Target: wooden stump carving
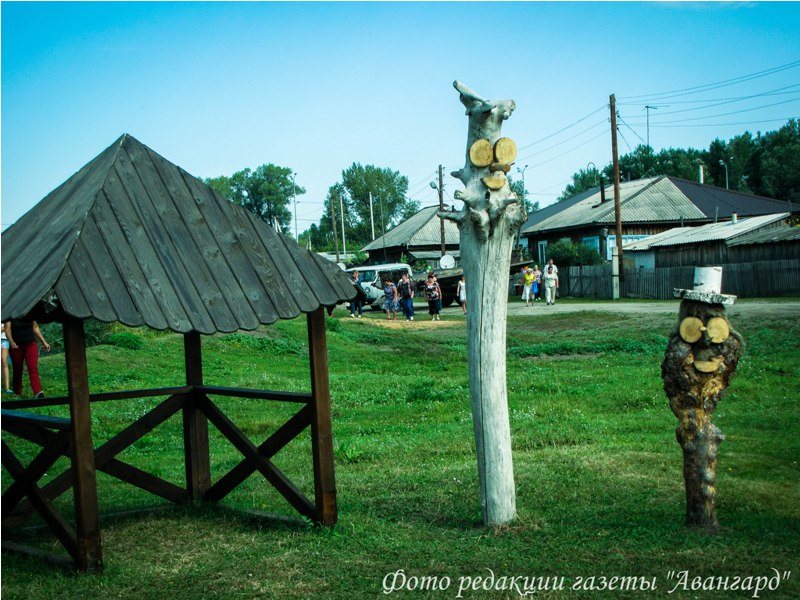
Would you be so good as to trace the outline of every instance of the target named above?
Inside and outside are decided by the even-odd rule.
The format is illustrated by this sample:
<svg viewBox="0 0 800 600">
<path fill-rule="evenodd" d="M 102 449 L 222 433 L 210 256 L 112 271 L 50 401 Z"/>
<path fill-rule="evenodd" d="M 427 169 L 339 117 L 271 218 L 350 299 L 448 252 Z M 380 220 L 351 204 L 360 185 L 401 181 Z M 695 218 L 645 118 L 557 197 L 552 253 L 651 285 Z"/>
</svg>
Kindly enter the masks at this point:
<svg viewBox="0 0 800 600">
<path fill-rule="evenodd" d="M 661 367 L 663 383 L 672 411 L 679 420 L 676 437 L 683 450 L 686 494 L 686 525 L 714 529 L 718 527 L 715 507 L 717 452 L 724 435 L 710 420 L 714 411 L 735 372 L 744 344 L 740 335 L 730 327 L 723 304 L 712 304 L 691 300 L 683 300 L 680 306 L 678 327 L 672 332 Z"/>
</svg>

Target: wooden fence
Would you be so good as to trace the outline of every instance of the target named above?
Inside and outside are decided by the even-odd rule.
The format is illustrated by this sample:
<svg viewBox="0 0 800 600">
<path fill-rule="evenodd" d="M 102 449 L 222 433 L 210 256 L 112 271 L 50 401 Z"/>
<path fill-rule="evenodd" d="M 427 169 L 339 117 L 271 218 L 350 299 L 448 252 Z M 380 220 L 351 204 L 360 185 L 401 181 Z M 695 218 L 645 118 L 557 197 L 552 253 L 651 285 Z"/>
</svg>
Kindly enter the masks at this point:
<svg viewBox="0 0 800 600">
<path fill-rule="evenodd" d="M 723 265 L 722 292 L 743 297 L 758 297 L 800 296 L 800 261 L 793 259 L 727 264 Z M 622 296 L 628 298 L 657 299 L 672 299 L 673 288 L 692 289 L 694 267 L 659 267 L 654 269 L 625 269 L 621 290 Z M 565 267 L 559 270 L 560 295 L 587 298 L 610 299 L 612 295 L 612 272 L 610 264 L 592 267 Z"/>
</svg>

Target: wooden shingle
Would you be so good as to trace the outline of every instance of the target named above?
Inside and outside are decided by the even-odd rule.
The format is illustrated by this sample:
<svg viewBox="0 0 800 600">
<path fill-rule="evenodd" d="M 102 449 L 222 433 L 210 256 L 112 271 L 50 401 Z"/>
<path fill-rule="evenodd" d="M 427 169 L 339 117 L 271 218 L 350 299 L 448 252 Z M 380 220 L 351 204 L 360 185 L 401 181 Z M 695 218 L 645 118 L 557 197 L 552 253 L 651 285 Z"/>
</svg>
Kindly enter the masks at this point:
<svg viewBox="0 0 800 600">
<path fill-rule="evenodd" d="M 250 329 L 352 299 L 356 291 L 343 271 L 304 249 L 244 209 L 225 200 L 211 188 L 126 134 L 25 214 L 2 235 L 2 321 L 48 310 L 55 318 L 64 315 L 176 331 L 210 333 Z"/>
</svg>

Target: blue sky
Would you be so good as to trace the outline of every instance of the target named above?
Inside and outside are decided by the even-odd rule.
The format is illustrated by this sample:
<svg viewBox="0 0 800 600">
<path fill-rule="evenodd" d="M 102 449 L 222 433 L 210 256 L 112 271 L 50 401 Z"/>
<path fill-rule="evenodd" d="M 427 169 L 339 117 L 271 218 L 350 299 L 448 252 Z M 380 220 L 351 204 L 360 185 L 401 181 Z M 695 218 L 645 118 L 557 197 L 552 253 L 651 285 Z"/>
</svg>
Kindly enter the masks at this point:
<svg viewBox="0 0 800 600">
<path fill-rule="evenodd" d="M 450 170 L 464 163 L 466 119 L 451 82 L 457 78 L 488 98 L 514 98 L 518 107 L 503 129 L 521 148 L 518 165 L 526 165 L 526 187 L 543 205 L 552 202 L 577 169 L 611 160 L 607 97 L 615 92 L 624 122 L 620 150 L 623 154 L 647 136 L 642 106 L 653 103 L 650 136 L 652 147 L 705 147 L 716 137 L 726 139 L 745 130 L 772 130 L 800 112 L 800 65 L 715 90 L 668 97 L 656 94 L 724 81 L 800 60 L 800 3 L 697 3 L 38 3 L 2 2 L 2 225 L 6 227 L 125 131 L 196 176 L 215 176 L 270 162 L 292 168 L 307 193 L 298 202 L 299 231 L 319 220 L 326 191 L 353 161 L 393 168 L 410 178 L 409 195 L 425 205 L 437 201 L 428 184 L 440 162 Z M 775 94 L 689 112 L 666 113 L 768 92 Z M 446 190 L 450 196 L 459 183 L 447 175 Z M 553 137 L 548 136 L 597 110 L 593 115 Z"/>
</svg>

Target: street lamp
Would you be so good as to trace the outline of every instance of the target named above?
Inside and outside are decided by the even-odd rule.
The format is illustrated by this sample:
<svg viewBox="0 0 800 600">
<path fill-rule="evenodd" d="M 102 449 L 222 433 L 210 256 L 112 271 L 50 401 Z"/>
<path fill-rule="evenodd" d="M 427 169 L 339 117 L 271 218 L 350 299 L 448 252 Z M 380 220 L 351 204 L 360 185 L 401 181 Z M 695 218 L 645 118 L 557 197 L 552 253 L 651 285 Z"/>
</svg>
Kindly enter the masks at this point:
<svg viewBox="0 0 800 600">
<path fill-rule="evenodd" d="M 594 171 L 594 182 L 596 186 L 597 184 L 597 174 L 598 172 L 595 163 L 591 162 L 589 162 L 586 169 L 588 173 L 591 165 L 592 171 Z"/>
<path fill-rule="evenodd" d="M 729 189 L 728 171 L 728 167 L 724 160 L 720 158 L 719 163 L 719 164 L 724 167 L 725 172 L 725 176 L 726 190 Z"/>
<path fill-rule="evenodd" d="M 526 164 L 521 170 L 518 166 L 517 171 L 521 174 L 522 184 L 523 189 L 522 192 L 523 197 L 522 200 L 522 204 L 523 208 L 526 208 L 525 202 L 526 198 L 527 192 L 525 185 L 525 172 L 529 165 Z M 521 259 L 521 229 L 524 223 L 519 226 L 516 236 L 517 235 L 516 245 L 520 254 Z"/>
</svg>

